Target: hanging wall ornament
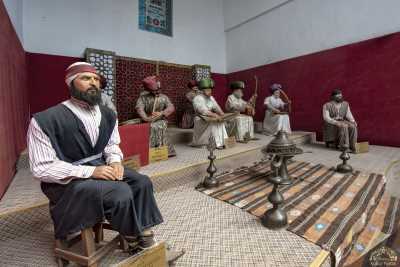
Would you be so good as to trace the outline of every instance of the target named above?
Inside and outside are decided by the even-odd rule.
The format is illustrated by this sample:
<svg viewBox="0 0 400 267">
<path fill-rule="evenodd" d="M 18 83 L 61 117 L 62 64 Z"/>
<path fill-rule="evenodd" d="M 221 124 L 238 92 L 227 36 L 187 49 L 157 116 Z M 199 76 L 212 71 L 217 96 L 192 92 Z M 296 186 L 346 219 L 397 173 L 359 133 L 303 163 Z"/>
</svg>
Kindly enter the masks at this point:
<svg viewBox="0 0 400 267">
<path fill-rule="evenodd" d="M 116 107 L 116 98 L 115 94 L 116 82 L 115 83 L 116 77 L 116 56 L 115 52 L 96 49 L 90 48 L 86 48 L 85 53 L 86 61 L 94 66 L 100 74 L 101 73 L 107 80 L 107 86 L 103 89 L 103 93 L 105 93 L 112 98 L 112 100 Z"/>
<path fill-rule="evenodd" d="M 193 80 L 199 81 L 202 79 L 212 78 L 211 77 L 211 67 L 208 65 L 203 65 L 195 64 L 197 65 L 193 65 L 192 68 Z"/>
</svg>

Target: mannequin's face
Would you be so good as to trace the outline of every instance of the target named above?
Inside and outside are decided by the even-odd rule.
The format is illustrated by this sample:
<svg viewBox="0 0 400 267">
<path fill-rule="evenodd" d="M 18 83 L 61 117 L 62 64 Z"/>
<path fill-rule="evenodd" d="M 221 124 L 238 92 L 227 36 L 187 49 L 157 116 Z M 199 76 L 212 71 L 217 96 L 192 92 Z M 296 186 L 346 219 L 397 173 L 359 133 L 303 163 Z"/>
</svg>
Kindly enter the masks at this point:
<svg viewBox="0 0 400 267">
<path fill-rule="evenodd" d="M 212 89 L 210 88 L 206 88 L 208 89 L 203 89 L 204 96 L 205 95 L 209 97 L 212 95 Z"/>
<path fill-rule="evenodd" d="M 343 102 L 343 95 L 341 94 L 337 94 L 333 96 L 332 99 L 336 102 L 338 103 Z"/>
<path fill-rule="evenodd" d="M 78 75 L 78 77 L 73 80 L 70 89 L 71 96 L 77 99 L 85 102 L 92 106 L 99 104 L 101 100 L 100 77 L 96 74 L 87 72 L 85 72 Z"/>
<path fill-rule="evenodd" d="M 242 98 L 243 97 L 243 93 L 242 89 L 235 89 L 233 93 L 237 98 Z"/>
</svg>

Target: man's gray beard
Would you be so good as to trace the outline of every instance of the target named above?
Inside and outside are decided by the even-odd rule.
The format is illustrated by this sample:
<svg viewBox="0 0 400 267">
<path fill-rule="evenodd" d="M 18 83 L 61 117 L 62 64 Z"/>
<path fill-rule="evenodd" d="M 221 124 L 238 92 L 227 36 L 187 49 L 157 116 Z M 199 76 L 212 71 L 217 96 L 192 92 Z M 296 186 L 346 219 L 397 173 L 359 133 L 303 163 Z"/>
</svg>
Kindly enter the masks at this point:
<svg viewBox="0 0 400 267">
<path fill-rule="evenodd" d="M 77 99 L 85 102 L 91 106 L 93 106 L 97 105 L 101 103 L 101 90 L 94 87 L 89 88 L 88 90 L 84 92 L 79 90 L 72 84 L 71 83 L 70 92 L 71 96 Z M 88 92 L 92 90 L 96 90 L 96 95 Z"/>
</svg>

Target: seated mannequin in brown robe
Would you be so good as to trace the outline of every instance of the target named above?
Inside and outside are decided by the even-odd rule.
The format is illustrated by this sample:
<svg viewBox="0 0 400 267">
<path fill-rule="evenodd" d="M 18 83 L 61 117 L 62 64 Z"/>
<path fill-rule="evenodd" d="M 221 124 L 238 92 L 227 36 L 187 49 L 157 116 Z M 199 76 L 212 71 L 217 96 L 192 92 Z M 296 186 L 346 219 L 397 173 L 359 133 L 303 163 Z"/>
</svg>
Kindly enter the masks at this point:
<svg viewBox="0 0 400 267">
<path fill-rule="evenodd" d="M 339 149 L 344 150 L 350 149 L 353 152 L 355 152 L 355 145 L 357 141 L 357 124 L 351 112 L 350 107 L 348 102 L 344 101 L 341 90 L 337 89 L 332 92 L 331 97 L 331 101 L 324 104 L 323 108 L 324 130 L 324 140 L 327 144 L 332 143 L 336 144 Z"/>
</svg>

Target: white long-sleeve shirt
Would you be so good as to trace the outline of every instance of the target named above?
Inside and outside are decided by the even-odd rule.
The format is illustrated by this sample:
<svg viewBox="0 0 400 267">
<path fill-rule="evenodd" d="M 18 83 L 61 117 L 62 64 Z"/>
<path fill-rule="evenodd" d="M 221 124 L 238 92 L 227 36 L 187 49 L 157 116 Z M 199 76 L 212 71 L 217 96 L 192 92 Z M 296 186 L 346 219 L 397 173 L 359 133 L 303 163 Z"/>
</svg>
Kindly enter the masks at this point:
<svg viewBox="0 0 400 267">
<path fill-rule="evenodd" d="M 75 166 L 70 163 L 63 161 L 58 158 L 49 138 L 43 131 L 33 117 L 28 128 L 27 140 L 29 156 L 30 166 L 31 171 L 36 178 L 44 182 L 65 184 L 76 178 L 87 178 L 91 177 L 94 171 L 95 167 L 91 166 L 79 165 Z M 101 120 L 101 112 L 97 105 L 92 107 L 80 101 L 70 99 L 62 103 L 74 113 L 82 122 L 89 136 L 93 146 L 96 144 L 99 136 L 99 128 Z M 115 162 L 121 162 L 124 157 L 119 147 L 120 139 L 117 121 L 112 133 L 109 141 L 103 152 L 103 154 L 108 164 Z"/>
<path fill-rule="evenodd" d="M 286 104 L 285 101 L 284 103 L 280 97 L 276 97 L 273 95 L 268 97 L 264 99 L 264 104 L 268 109 L 272 110 L 273 109 L 279 109 L 283 108 Z"/>
<path fill-rule="evenodd" d="M 337 118 L 332 118 L 326 104 L 324 104 L 323 107 L 323 117 L 324 121 L 330 124 L 337 125 L 339 124 L 339 120 L 338 122 Z M 347 120 L 350 122 L 356 123 L 354 118 L 352 114 L 349 106 L 346 113 L 345 118 Z M 343 103 L 334 103 L 334 107 L 336 108 L 338 112 L 337 112 L 338 114 L 342 104 Z"/>
<path fill-rule="evenodd" d="M 193 105 L 195 112 L 202 115 L 206 115 L 209 111 L 215 112 L 222 113 L 222 110 L 216 101 L 213 96 L 208 97 L 203 94 L 198 94 L 193 100 Z"/>
</svg>

